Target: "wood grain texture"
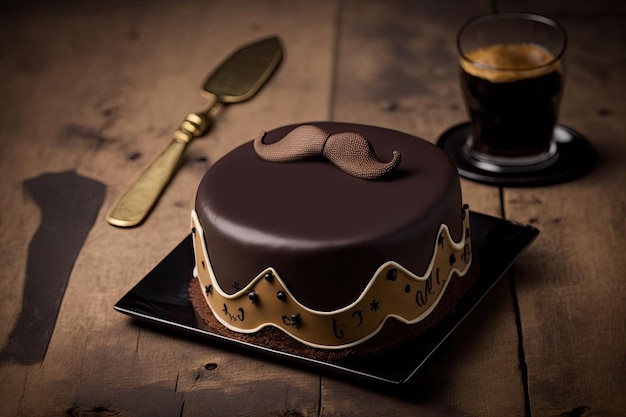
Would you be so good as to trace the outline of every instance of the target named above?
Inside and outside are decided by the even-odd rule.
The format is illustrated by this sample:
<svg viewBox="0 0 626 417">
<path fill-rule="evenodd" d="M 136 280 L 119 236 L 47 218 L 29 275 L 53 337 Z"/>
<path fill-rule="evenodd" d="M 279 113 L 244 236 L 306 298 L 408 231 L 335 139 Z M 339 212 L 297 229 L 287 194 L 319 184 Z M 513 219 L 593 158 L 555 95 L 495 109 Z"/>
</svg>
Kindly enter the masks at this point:
<svg viewBox="0 0 626 417">
<path fill-rule="evenodd" d="M 624 251 L 626 244 L 626 124 L 624 38 L 626 9 L 622 1 L 599 0 L 593 2 L 492 0 L 386 1 L 329 0 L 325 1 L 249 0 L 234 1 L 48 2 L 23 0 L 0 5 L 0 189 L 0 292 L 0 346 L 4 346 L 21 310 L 28 245 L 41 222 L 38 208 L 22 191 L 24 179 L 71 170 L 107 185 L 106 199 L 74 265 L 45 360 L 38 365 L 0 363 L 0 416 L 178 416 L 239 416 L 258 415 L 309 416 L 394 415 L 559 416 L 622 415 L 626 402 L 622 387 L 626 386 Z M 599 154 L 599 167 L 588 176 L 570 183 L 544 188 L 501 190 L 462 180 L 464 199 L 473 210 L 536 225 L 542 232 L 538 240 L 445 344 L 424 371 L 423 378 L 404 396 L 281 365 L 179 334 L 137 325 L 111 307 L 188 233 L 188 218 L 198 183 L 208 167 L 226 153 L 266 128 L 321 119 L 374 124 L 411 133 L 434 142 L 445 129 L 466 119 L 458 87 L 454 38 L 459 25 L 468 17 L 488 12 L 494 4 L 501 10 L 537 11 L 558 18 L 570 33 L 567 81 L 560 121 L 589 137 Z M 207 102 L 198 94 L 206 74 L 237 46 L 271 34 L 279 34 L 286 49 L 285 60 L 271 81 L 254 100 L 228 107 L 207 137 L 192 142 L 180 169 L 145 225 L 134 229 L 117 229 L 105 223 L 104 213 L 166 145 L 186 113 L 203 110 Z"/>
<path fill-rule="evenodd" d="M 405 1 L 387 2 L 345 1 L 341 11 L 337 61 L 337 74 L 332 117 L 337 120 L 379 125 L 408 132 L 433 142 L 448 128 L 466 119 L 458 84 L 458 69 L 455 39 L 457 29 L 467 18 L 489 11 L 487 2 L 459 2 L 453 1 L 433 3 Z M 325 379 L 322 388 L 322 415 L 374 415 L 379 416 L 440 415 L 523 416 L 525 411 L 522 377 L 519 369 L 517 335 L 513 302 L 505 278 L 487 299 L 446 345 L 438 356 L 432 369 L 419 376 L 422 380 L 399 399 L 331 379 Z M 463 197 L 472 210 L 500 216 L 499 189 L 463 181 Z M 489 401 L 495 395 L 500 401 Z"/>
<path fill-rule="evenodd" d="M 598 153 L 598 166 L 589 176 L 573 182 L 545 188 L 506 190 L 504 196 L 506 218 L 533 223 L 543 233 L 515 269 L 528 378 L 532 416 L 622 416 L 626 407 L 624 388 L 626 384 L 626 288 L 623 277 L 626 266 L 625 249 L 626 189 L 626 91 L 624 51 L 626 36 L 626 8 L 623 2 L 603 1 L 569 3 L 560 7 L 550 4 L 507 1 L 502 6 L 504 10 L 532 9 L 555 18 L 568 30 L 567 77 L 560 122 L 580 132 L 588 138 Z"/>
<path fill-rule="evenodd" d="M 466 1 L 449 0 L 440 2 L 428 2 L 396 1 L 392 2 L 376 1 L 365 2 L 345 1 L 342 8 L 337 49 L 337 74 L 332 105 L 332 116 L 333 120 L 379 125 L 413 134 L 434 143 L 446 129 L 467 119 L 461 98 L 458 82 L 458 70 L 455 40 L 458 27 L 470 17 L 488 12 L 491 6 L 487 0 Z M 464 196 L 471 209 L 497 216 L 501 214 L 498 189 L 462 180 Z"/>
<path fill-rule="evenodd" d="M 2 345 L 19 313 L 26 246 L 38 224 L 37 208 L 20 195 L 21 180 L 43 173 L 71 169 L 106 183 L 109 192 L 97 222 L 88 237 L 71 276 L 44 364 L 32 367 L 4 364 L 0 370 L 0 415 L 62 415 L 97 410 L 125 415 L 165 416 L 178 415 L 241 415 L 283 413 L 317 414 L 319 399 L 319 377 L 194 341 L 133 326 L 126 317 L 112 311 L 112 305 L 188 233 L 188 219 L 198 181 L 211 163 L 261 130 L 305 120 L 327 119 L 330 92 L 335 5 L 331 2 L 301 3 L 286 8 L 286 2 L 156 2 L 114 2 L 26 3 L 2 11 L 3 38 L 0 74 L 12 83 L 1 84 L 1 102 L 13 104 L 1 116 L 1 174 L 6 180 L 1 189 L 3 247 L 12 259 L 2 270 L 2 286 L 11 303 L 2 303 Z M 208 71 L 239 45 L 275 33 L 280 35 L 288 52 L 278 73 L 254 100 L 228 108 L 208 136 L 191 145 L 185 162 L 145 226 L 131 230 L 114 229 L 104 221 L 105 210 L 163 148 L 186 113 L 203 109 L 205 102 L 198 93 Z M 255 402 L 241 401 L 254 396 Z"/>
</svg>

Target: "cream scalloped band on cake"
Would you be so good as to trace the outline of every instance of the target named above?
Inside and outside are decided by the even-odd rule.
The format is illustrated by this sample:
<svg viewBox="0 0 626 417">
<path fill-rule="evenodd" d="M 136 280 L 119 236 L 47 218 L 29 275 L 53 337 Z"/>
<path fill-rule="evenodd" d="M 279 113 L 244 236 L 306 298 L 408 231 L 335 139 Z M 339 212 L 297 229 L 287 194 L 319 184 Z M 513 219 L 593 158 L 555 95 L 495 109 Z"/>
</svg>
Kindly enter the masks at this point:
<svg viewBox="0 0 626 417">
<path fill-rule="evenodd" d="M 424 276 L 417 276 L 395 262 L 389 261 L 380 266 L 358 298 L 348 306 L 334 311 L 321 311 L 308 308 L 292 296 L 277 270 L 269 266 L 250 282 L 246 287 L 232 295 L 226 294 L 219 286 L 212 269 L 204 238 L 204 233 L 195 211 L 190 215 L 196 264 L 194 275 L 204 290 L 204 296 L 215 318 L 227 328 L 240 333 L 254 333 L 267 325 L 281 329 L 288 335 L 308 346 L 325 349 L 339 349 L 357 345 L 374 336 L 383 326 L 389 316 L 408 324 L 417 323 L 429 315 L 435 308 L 442 297 L 454 273 L 461 280 L 469 268 L 472 260 L 470 237 L 469 210 L 465 205 L 463 211 L 463 236 L 459 242 L 454 242 L 446 225 L 441 225 L 434 246 L 433 255 Z"/>
</svg>

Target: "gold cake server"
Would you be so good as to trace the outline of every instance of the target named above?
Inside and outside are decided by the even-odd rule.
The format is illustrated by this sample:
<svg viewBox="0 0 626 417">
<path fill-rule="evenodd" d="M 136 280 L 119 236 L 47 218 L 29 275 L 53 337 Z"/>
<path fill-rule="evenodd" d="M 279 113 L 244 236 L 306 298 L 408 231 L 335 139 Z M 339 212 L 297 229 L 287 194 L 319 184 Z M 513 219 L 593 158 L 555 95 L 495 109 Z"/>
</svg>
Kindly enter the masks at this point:
<svg viewBox="0 0 626 417">
<path fill-rule="evenodd" d="M 204 84 L 202 95 L 212 102 L 204 112 L 188 114 L 173 135 L 172 141 L 162 154 L 149 166 L 130 188 L 112 207 L 106 215 L 106 219 L 110 224 L 121 227 L 130 227 L 138 225 L 143 222 L 154 206 L 177 169 L 184 152 L 191 140 L 207 133 L 215 119 L 221 112 L 225 105 L 244 101 L 253 97 L 271 76 L 281 62 L 283 53 L 280 40 L 276 37 L 269 37 L 244 46 L 234 52 L 219 65 L 207 78 Z"/>
</svg>

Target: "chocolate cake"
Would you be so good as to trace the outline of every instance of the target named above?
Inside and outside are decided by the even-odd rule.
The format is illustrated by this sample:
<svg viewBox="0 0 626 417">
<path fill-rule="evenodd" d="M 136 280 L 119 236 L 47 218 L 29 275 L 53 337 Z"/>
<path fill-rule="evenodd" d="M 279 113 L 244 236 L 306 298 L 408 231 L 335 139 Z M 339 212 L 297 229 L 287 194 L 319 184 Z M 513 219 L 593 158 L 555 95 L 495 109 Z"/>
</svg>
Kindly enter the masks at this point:
<svg viewBox="0 0 626 417">
<path fill-rule="evenodd" d="M 192 302 L 203 323 L 213 330 L 241 340 L 273 347 L 336 354 L 397 344 L 423 331 L 446 315 L 471 284 L 470 266 L 472 262 L 468 206 L 463 204 L 456 167 L 438 147 L 411 135 L 374 126 L 327 122 L 282 127 L 265 133 L 235 149 L 214 164 L 207 172 L 200 183 L 191 220 L 196 266 L 190 288 Z"/>
</svg>

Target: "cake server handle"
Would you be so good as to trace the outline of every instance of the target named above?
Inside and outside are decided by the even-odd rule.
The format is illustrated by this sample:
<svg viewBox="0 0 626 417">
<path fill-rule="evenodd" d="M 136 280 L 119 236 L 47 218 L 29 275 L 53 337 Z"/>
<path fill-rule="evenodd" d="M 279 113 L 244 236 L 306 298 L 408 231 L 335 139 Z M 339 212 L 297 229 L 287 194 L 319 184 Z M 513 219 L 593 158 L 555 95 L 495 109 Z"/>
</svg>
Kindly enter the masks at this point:
<svg viewBox="0 0 626 417">
<path fill-rule="evenodd" d="M 112 207 L 106 215 L 106 219 L 110 224 L 121 227 L 130 227 L 138 225 L 145 219 L 156 203 L 176 171 L 186 148 L 193 139 L 203 135 L 208 131 L 216 117 L 223 108 L 223 104 L 216 100 L 214 104 L 205 112 L 188 114 L 178 129 L 174 132 L 172 140 L 169 145 L 141 175 L 128 190 Z"/>
</svg>

